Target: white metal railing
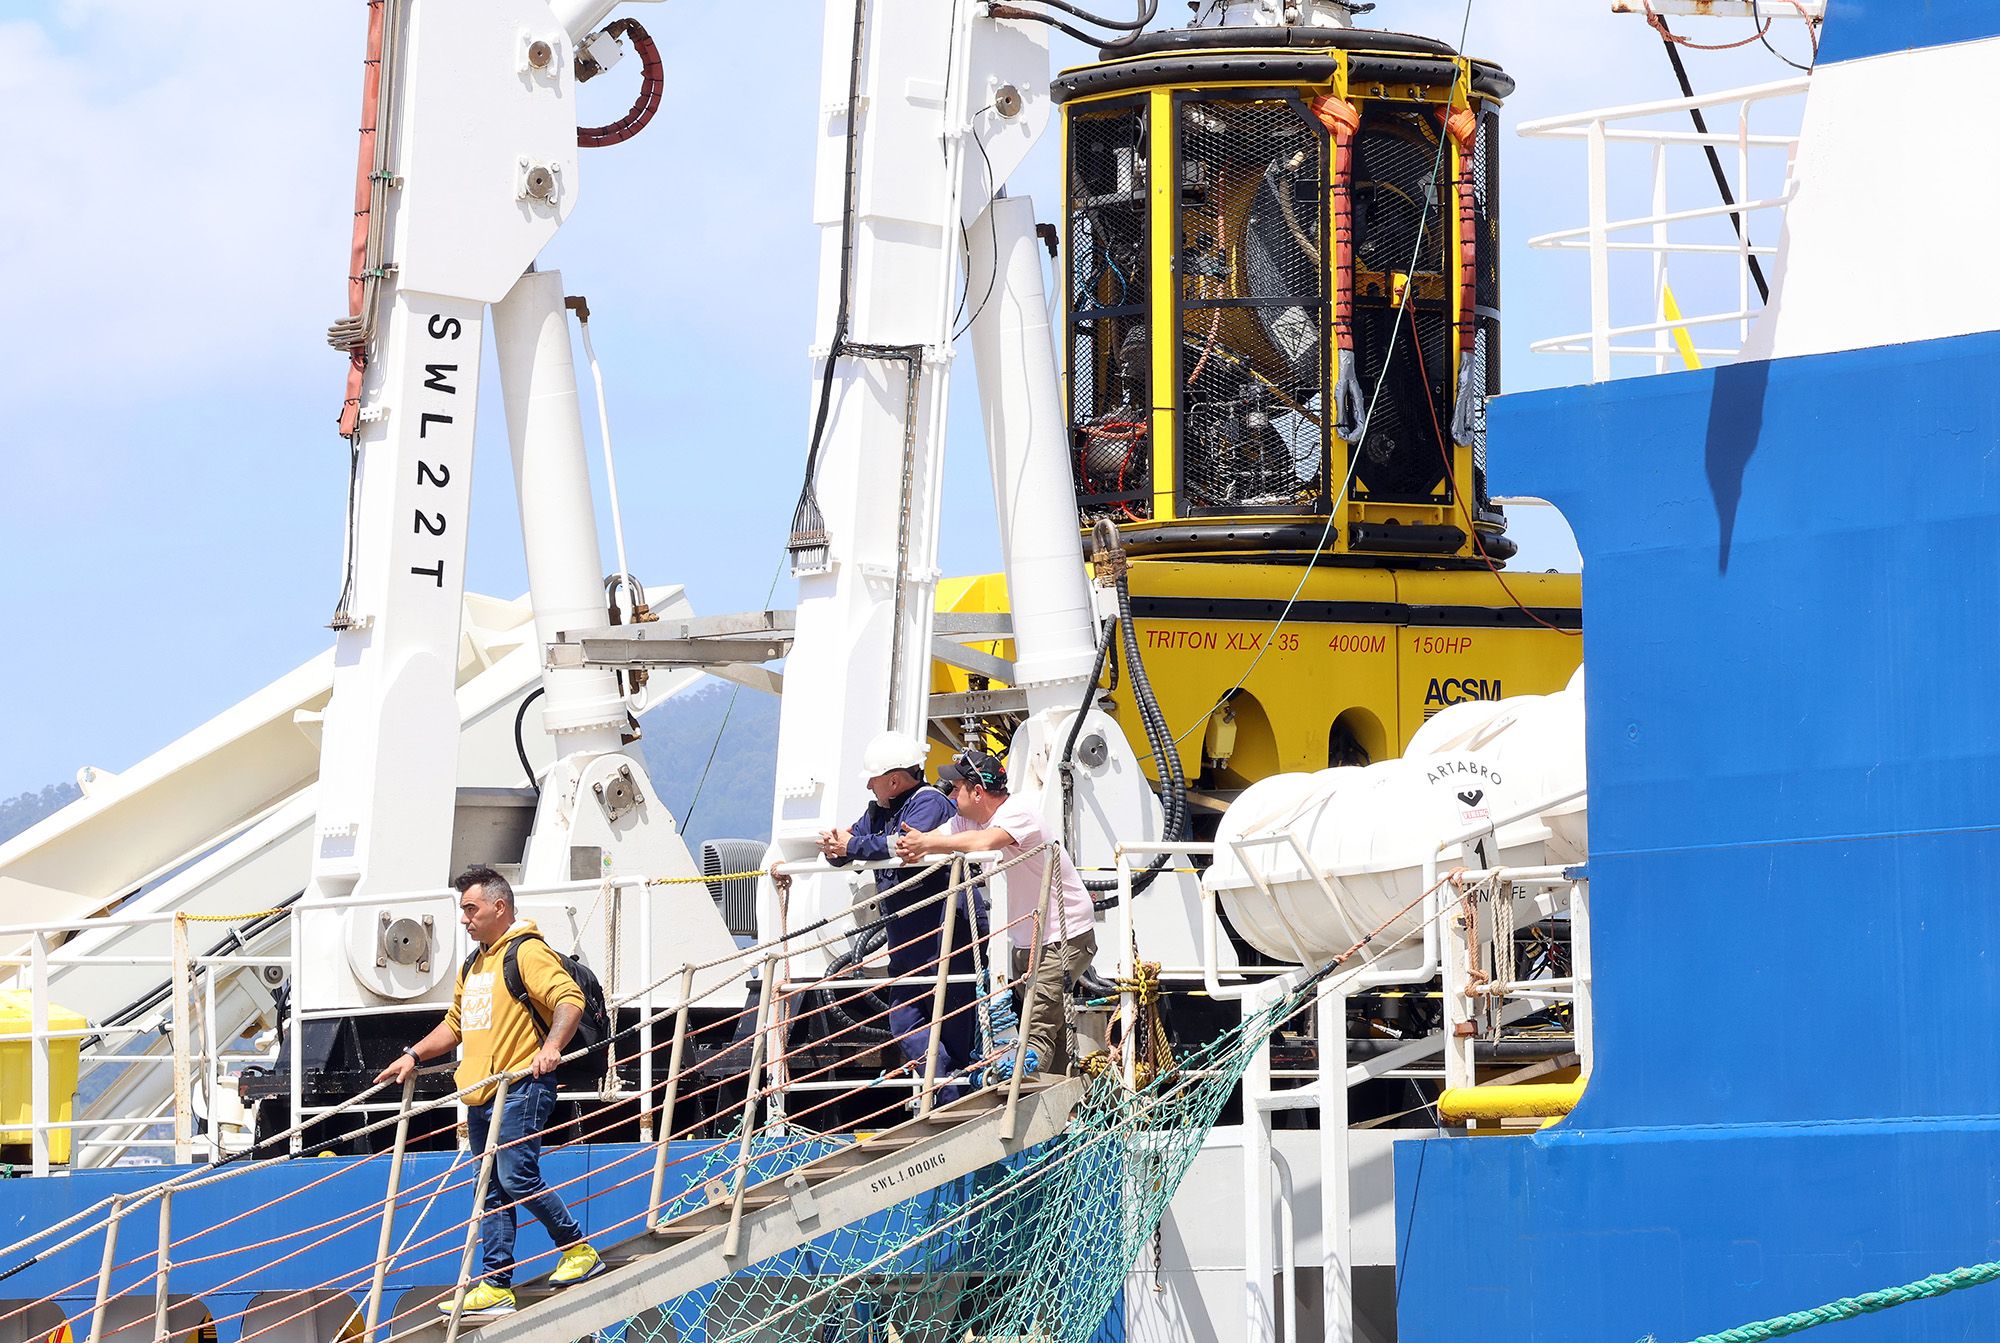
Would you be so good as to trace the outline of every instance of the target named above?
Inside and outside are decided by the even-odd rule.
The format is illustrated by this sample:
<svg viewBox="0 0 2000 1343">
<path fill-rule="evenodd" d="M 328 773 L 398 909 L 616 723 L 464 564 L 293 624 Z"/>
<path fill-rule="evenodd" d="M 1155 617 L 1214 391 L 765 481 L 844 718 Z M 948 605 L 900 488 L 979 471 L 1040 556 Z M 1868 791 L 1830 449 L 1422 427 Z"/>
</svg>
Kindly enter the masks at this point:
<svg viewBox="0 0 2000 1343">
<path fill-rule="evenodd" d="M 1421 922 L 1405 936 L 1421 948 L 1416 963 L 1367 961 L 1326 978 L 1313 1005 L 1319 1058 L 1307 1084 L 1276 1091 L 1267 1043 L 1242 1078 L 1244 1283 L 1249 1339 L 1269 1339 L 1277 1312 L 1272 1283 L 1286 1283 L 1284 1317 L 1291 1318 L 1297 1262 L 1289 1222 L 1295 1198 L 1288 1172 L 1273 1145 L 1270 1116 L 1281 1110 L 1316 1110 L 1319 1118 L 1320 1199 L 1324 1335 L 1329 1341 L 1354 1339 L 1351 1231 L 1353 1203 L 1349 1089 L 1373 1078 L 1409 1075 L 1409 1065 L 1443 1053 L 1445 1086 L 1471 1085 L 1477 1038 L 1461 1027 L 1479 1017 L 1491 1031 L 1556 1001 L 1571 1004 L 1573 1038 L 1586 1075 L 1591 1056 L 1587 880 L 1564 867 L 1470 871 L 1444 868 L 1444 856 L 1455 851 L 1474 863 L 1500 851 L 1499 831 L 1585 797 L 1580 787 L 1442 837 L 1429 848 L 1420 866 L 1421 893 L 1377 928 L 1362 929 L 1343 913 L 1343 924 L 1356 941 L 1333 965 L 1358 957 L 1379 935 L 1414 912 Z M 1442 925 L 1481 891 L 1504 891 L 1510 918 L 1493 923 L 1506 934 L 1567 911 L 1571 919 L 1571 975 L 1488 976 L 1475 995 L 1470 953 Z M 1351 1062 L 1347 1026 L 1348 996 L 1396 984 L 1421 984 L 1439 978 L 1446 1008 L 1442 1028 L 1360 1062 Z M 1342 909 L 1343 879 L 1367 870 L 1366 866 L 1328 867 L 1317 863 L 1295 827 L 1227 842 L 1257 890 L 1270 898 L 1279 880 L 1311 881 L 1334 909 Z M 1210 997 L 1241 1000 L 1246 1018 L 1301 986 L 1318 967 L 1226 968 L 1239 982 L 1223 983 L 1217 894 L 1204 886 L 1200 893 L 1203 986 Z M 1135 976 L 1132 901 L 1135 863 L 1159 855 L 1215 858 L 1224 845 L 1198 842 L 1133 842 L 1117 848 L 1119 975 L 1127 983 Z M 1259 869 L 1252 852 L 1288 848 L 1305 875 L 1281 879 Z M 1134 1038 L 1136 998 L 1120 994 L 1121 1034 Z M 1137 1049 L 1124 1059 L 1127 1085 L 1134 1085 Z M 1282 1213 L 1278 1237 L 1272 1238 L 1272 1206 Z M 1530 892 L 1515 903 L 1515 886 Z"/>
<path fill-rule="evenodd" d="M 25 1043 L 29 1076 L 28 1124 L 4 1126 L 9 1133 L 27 1129 L 33 1173 L 47 1175 L 52 1164 L 50 1137 L 60 1132 L 71 1136 L 70 1164 L 78 1166 L 85 1147 L 107 1147 L 120 1154 L 147 1149 L 166 1149 L 177 1163 L 194 1159 L 192 1099 L 197 1085 L 208 1102 L 208 1150 L 213 1160 L 226 1154 L 214 1098 L 223 1090 L 231 1065 L 267 1061 L 267 1054 L 233 1047 L 237 1036 L 216 1031 L 218 990 L 235 976 L 254 976 L 264 966 L 293 967 L 290 954 L 195 954 L 190 948 L 187 915 L 158 914 L 0 927 L 0 942 L 24 946 L 23 951 L 0 955 L 0 964 L 29 995 L 29 1029 L 0 1034 L 7 1044 Z M 170 929 L 172 953 L 63 957 L 61 967 L 95 964 L 159 968 L 169 995 L 169 1052 L 86 1051 L 80 1041 L 135 1041 L 162 1029 L 150 1017 L 129 1023 L 89 1022 L 78 1028 L 51 1027 L 51 979 L 55 950 L 72 934 L 112 927 L 136 928 L 151 926 Z M 62 1041 L 77 1042 L 78 1072 L 88 1063 L 123 1068 L 171 1068 L 173 1102 L 166 1111 L 92 1119 L 54 1117 L 72 1098 L 53 1096 L 53 1046 Z M 192 1028 L 197 993 L 203 1005 L 199 1043 Z M 156 1126 L 170 1128 L 170 1137 L 146 1136 Z"/>
<path fill-rule="evenodd" d="M 1451 912 L 1449 935 L 1442 939 L 1443 1000 L 1445 1009 L 1445 1087 L 1461 1089 L 1477 1085 L 1476 1048 L 1479 1039 L 1501 1040 L 1513 1018 L 1567 1005 L 1580 1075 L 1589 1077 L 1594 1055 L 1590 985 L 1588 881 L 1578 871 L 1560 866 L 1499 868 L 1461 874 L 1456 884 L 1462 893 L 1457 909 Z M 1523 976 L 1513 967 L 1515 930 L 1566 915 L 1570 922 L 1570 975 Z M 1527 1080 L 1517 1072 L 1506 1080 Z"/>
<path fill-rule="evenodd" d="M 1591 382 L 1611 379 L 1614 358 L 1644 358 L 1655 372 L 1737 357 L 1763 300 L 1753 293 L 1753 263 L 1776 254 L 1775 244 L 1753 242 L 1752 219 L 1782 212 L 1792 197 L 1791 169 L 1797 134 L 1752 131 L 1752 109 L 1802 98 L 1808 80 L 1801 78 L 1537 120 L 1519 126 L 1523 138 L 1582 141 L 1586 146 L 1588 223 L 1530 238 L 1531 248 L 1583 251 L 1589 262 L 1590 324 L 1588 330 L 1532 342 L 1533 352 L 1589 356 Z M 1676 209 L 1669 205 L 1669 163 L 1684 161 L 1690 152 L 1725 162 L 1724 151 L 1733 151 L 1732 202 Z M 1613 218 L 1613 195 L 1631 195 L 1629 179 L 1611 180 L 1614 144 L 1649 149 L 1650 207 L 1645 213 Z M 1646 316 L 1633 321 L 1630 307 L 1613 308 L 1612 256 L 1628 252 L 1652 258 Z M 1705 110 L 1716 110 L 1727 129 L 1696 130 L 1636 124 Z M 1678 256 L 1699 264 L 1686 265 L 1678 294 L 1670 281 L 1668 258 Z M 1715 194 L 1715 174 L 1705 162 L 1699 176 L 1711 200 Z M 1698 344 L 1691 332 L 1698 327 L 1705 333 Z M 1695 310 L 1682 311 L 1684 298 Z"/>
<path fill-rule="evenodd" d="M 794 952 L 823 952 L 868 924 L 886 924 L 888 907 L 872 896 L 701 964 L 685 964 L 617 994 L 614 1001 L 641 1007 L 641 1023 L 620 1027 L 616 1039 L 658 1025 L 669 1029 L 671 1042 L 652 1046 L 670 1053 L 664 1076 L 630 1097 L 657 1115 L 651 1139 L 553 1187 L 561 1192 L 591 1181 L 586 1198 L 628 1185 L 648 1190 L 640 1209 L 592 1231 L 647 1251 L 659 1243 L 643 1236 L 679 1219 L 693 1231 L 721 1229 L 720 1265 L 697 1265 L 724 1275 L 745 1249 L 756 1189 L 791 1180 L 792 1173 L 826 1155 L 830 1136 L 898 1124 L 906 1110 L 941 1134 L 962 1122 L 982 1123 L 974 1151 L 987 1161 L 986 1144 L 1036 1132 L 1050 1137 L 1065 1121 L 1036 1090 L 1023 1090 L 1025 1035 L 1010 1043 L 983 1038 L 974 1066 L 983 1071 L 1005 1056 L 1013 1061 L 1006 1083 L 993 1086 L 982 1104 L 936 1114 L 944 1089 L 974 1082 L 963 1072 L 948 1076 L 941 1067 L 939 1034 L 948 1016 L 981 1012 L 984 999 L 1012 993 L 1036 975 L 1048 929 L 1046 911 L 1056 894 L 1057 863 L 1045 860 L 1054 847 L 1045 843 L 1007 860 L 996 854 L 971 854 L 902 869 L 910 874 L 885 895 L 903 895 L 899 916 L 930 905 L 941 906 L 940 927 L 912 937 L 927 959 L 898 976 L 908 985 L 926 989 L 930 1010 L 916 1027 L 889 1027 L 892 1046 L 923 1032 L 921 1081 L 914 1097 L 875 1095 L 877 1080 L 848 1076 L 843 1089 L 820 1088 L 810 1108 L 788 1119 L 777 1094 L 787 1085 L 786 1061 L 797 1053 L 787 1033 L 827 1007 L 787 1001 L 816 990 L 850 993 L 863 985 L 834 971 L 785 983 L 784 962 Z M 346 1170 L 387 1158 L 386 1194 L 309 1225 L 266 1217 L 261 1248 L 364 1227 L 355 1217 L 377 1220 L 374 1257 L 281 1298 L 284 1302 L 319 1291 L 353 1292 L 357 1282 L 368 1282 L 359 1338 L 378 1343 L 435 1330 L 435 1296 L 391 1306 L 382 1299 L 390 1265 L 412 1272 L 434 1263 L 456 1264 L 455 1282 L 467 1282 L 498 1150 L 498 1122 L 508 1086 L 525 1074 L 495 1074 L 451 1095 L 417 1101 L 415 1073 L 406 1078 L 394 1103 L 368 1106 L 389 1084 L 377 1083 L 323 1113 L 387 1110 L 350 1137 L 394 1129 L 393 1149 L 362 1157 Z M 118 1261 L 120 1222 L 152 1204 L 157 1221 L 152 1255 L 152 1275 L 115 1293 L 126 1298 L 152 1296 L 152 1337 L 167 1338 L 171 1274 L 182 1262 L 204 1262 L 202 1238 L 276 1205 L 285 1195 L 223 1221 L 176 1232 L 169 1210 L 177 1196 L 247 1174 L 270 1163 L 255 1160 L 220 1168 L 194 1168 L 140 1190 L 120 1192 L 6 1247 L 10 1261 L 35 1244 L 48 1256 L 100 1235 L 104 1244 L 91 1314 L 93 1343 L 121 1332 L 143 1334 L 143 1317 L 107 1331 L 104 1323 Z M 453 1163 L 424 1202 L 454 1188 L 471 1194 L 464 1218 L 415 1241 L 422 1211 L 398 1245 L 395 1234 L 412 1118 L 458 1104 L 469 1089 L 495 1086 L 485 1149 L 469 1170 Z M 1042 854 L 1047 871 L 1037 910 L 1006 926 L 965 926 L 958 912 L 974 884 Z M 959 951 L 987 950 L 1009 940 L 1027 951 L 1026 972 L 992 977 L 971 1002 L 948 1005 L 945 986 L 960 978 L 952 969 Z M 423 892 L 406 897 L 298 905 L 288 912 L 294 920 L 316 913 L 435 898 Z M 739 1008 L 733 990 L 741 976 L 703 982 L 703 973 L 721 966 L 755 974 L 755 1005 Z M 286 1142 L 295 1152 L 311 1119 L 295 1112 L 293 1128 L 270 1141 L 271 1160 L 282 1160 Z M 821 1074 L 852 1063 L 808 1060 L 794 1082 L 813 1082 Z M 459 1337 L 463 1300 L 446 1301 L 445 1343 Z M 37 1019 L 45 1063 L 48 1040 L 80 1032 L 49 1030 L 45 1003 Z M 676 1101 L 702 1101 L 691 1121 L 675 1128 Z M 61 929 L 0 928 L 0 933 L 47 940 Z M 174 956 L 175 974 L 194 975 L 200 957 Z M 62 1290 L 71 1299 L 91 1295 L 87 1277 Z M 712 1005 L 728 1013 L 694 1022 L 690 1010 Z M 944 889 L 923 895 L 910 888 L 941 875 Z M 701 1035 L 706 1061 L 683 1068 Z M 680 1171 L 682 1190 L 670 1194 L 665 1181 L 668 1170 Z M 549 896 L 545 888 L 518 892 L 524 903 Z M 213 1321 L 224 1326 L 248 1317 L 240 1310 Z M 17 1304 L 10 1318 L 54 1297 Z M 653 989 L 669 984 L 670 1002 L 657 1002 Z M 642 893 L 650 883 L 634 878 L 624 884 Z M 873 1016 L 842 1029 L 853 1030 L 876 1021 Z M 978 860 L 990 863 L 981 873 L 969 869 Z M 828 1176 L 853 1165 L 844 1159 Z M 828 1219 L 828 1231 L 848 1223 Z"/>
<path fill-rule="evenodd" d="M 303 927 L 316 914 L 437 905 L 442 927 L 455 922 L 456 891 L 441 889 L 347 900 L 296 901 L 281 911 L 245 912 L 241 917 L 178 913 L 116 914 L 90 919 L 0 926 L 0 944 L 20 950 L 0 953 L 0 979 L 28 992 L 28 1029 L 0 1030 L 0 1043 L 27 1046 L 28 1112 L 23 1123 L 0 1122 L 0 1132 L 27 1136 L 34 1174 L 47 1175 L 53 1163 L 50 1137 L 71 1134 L 70 1165 L 82 1167 L 86 1148 L 108 1163 L 152 1149 L 182 1165 L 201 1155 L 212 1162 L 247 1150 L 254 1136 L 223 1117 L 216 1101 L 236 1085 L 234 1070 L 247 1063 L 288 1065 L 291 1153 L 303 1151 L 307 1127 L 335 1110 L 392 1114 L 402 1107 L 394 1098 L 308 1105 L 300 1056 L 307 1022 L 326 1019 L 432 1010 L 423 1004 L 394 1003 L 375 1007 L 308 1007 L 299 988 L 298 948 L 307 944 Z M 516 889 L 517 900 L 529 905 L 569 896 L 602 895 L 607 937 L 636 926 L 637 961 L 606 972 L 607 1008 L 639 1008 L 637 1086 L 602 1095 L 606 1101 L 649 1095 L 658 1086 L 655 1000 L 669 991 L 683 966 L 655 967 L 648 879 L 634 876 Z M 125 1024 L 88 1020 L 80 1027 L 53 1027 L 51 974 L 60 968 L 101 964 L 158 969 L 165 1009 Z M 78 1049 L 78 1068 L 171 1069 L 170 1094 L 134 1112 L 99 1118 L 57 1117 L 73 1098 L 54 1096 L 54 1053 L 69 1041 L 111 1042 L 106 1048 Z M 281 1049 L 244 1049 L 229 1017 L 218 1012 L 218 998 L 238 979 L 270 991 L 259 972 L 277 966 L 290 982 Z M 282 912 L 284 949 L 199 953 L 191 945 L 193 924 L 246 925 Z M 169 952 L 59 956 L 62 945 L 80 932 L 146 928 L 167 930 Z M 165 1051 L 128 1052 L 116 1043 L 164 1036 Z M 717 986 L 681 986 L 680 1003 L 708 999 Z M 206 1100 L 207 1132 L 197 1138 L 193 1100 L 198 1091 Z M 749 967 L 758 948 L 738 949 L 723 961 Z M 858 989 L 884 980 L 865 972 L 844 982 Z M 855 874 L 899 863 L 857 863 L 840 870 Z M 994 863 L 998 853 L 965 854 L 963 862 Z M 823 864 L 796 864 L 787 873 L 831 870 Z M 641 1140 L 652 1140 L 652 1112 L 643 1115 Z M 864 901 L 832 915 L 834 921 L 857 915 Z M 930 1076 L 909 1084 L 922 1093 L 935 1088 Z M 995 943 L 1004 949 L 1011 930 L 995 929 Z M 778 944 L 795 944 L 795 934 L 781 930 Z"/>
</svg>

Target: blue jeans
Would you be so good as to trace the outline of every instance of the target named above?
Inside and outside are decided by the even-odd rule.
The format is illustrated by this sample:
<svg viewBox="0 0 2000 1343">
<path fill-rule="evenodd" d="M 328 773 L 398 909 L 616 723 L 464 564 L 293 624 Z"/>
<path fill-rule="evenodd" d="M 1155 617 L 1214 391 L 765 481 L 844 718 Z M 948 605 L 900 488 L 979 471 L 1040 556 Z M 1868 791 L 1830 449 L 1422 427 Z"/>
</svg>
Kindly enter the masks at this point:
<svg viewBox="0 0 2000 1343">
<path fill-rule="evenodd" d="M 939 902 L 908 913 L 893 913 L 888 924 L 889 968 L 892 974 L 911 976 L 886 987 L 883 993 L 890 1005 L 886 1023 L 899 1051 L 920 1077 L 930 1045 L 932 1001 L 937 963 L 942 945 L 943 904 Z M 953 949 L 949 973 L 966 981 L 947 983 L 940 1027 L 937 1074 L 941 1078 L 970 1067 L 979 1057 L 977 1013 L 973 1005 L 979 990 L 973 981 L 977 968 L 969 942 L 985 932 L 986 919 L 983 904 L 972 904 L 961 894 L 953 932 Z M 938 1103 L 948 1103 L 963 1094 L 963 1087 L 952 1083 L 938 1089 Z"/>
<path fill-rule="evenodd" d="M 566 1248 L 583 1240 L 580 1227 L 559 1196 L 545 1185 L 539 1169 L 541 1138 L 536 1136 L 545 1128 L 555 1100 L 555 1087 L 546 1079 L 530 1077 L 511 1084 L 505 1098 L 492 1174 L 486 1192 L 481 1229 L 483 1277 L 498 1287 L 511 1287 L 518 1205 L 537 1217 L 558 1249 Z M 485 1151 L 492 1114 L 490 1103 L 468 1107 L 468 1134 L 471 1154 L 478 1159 Z"/>
</svg>

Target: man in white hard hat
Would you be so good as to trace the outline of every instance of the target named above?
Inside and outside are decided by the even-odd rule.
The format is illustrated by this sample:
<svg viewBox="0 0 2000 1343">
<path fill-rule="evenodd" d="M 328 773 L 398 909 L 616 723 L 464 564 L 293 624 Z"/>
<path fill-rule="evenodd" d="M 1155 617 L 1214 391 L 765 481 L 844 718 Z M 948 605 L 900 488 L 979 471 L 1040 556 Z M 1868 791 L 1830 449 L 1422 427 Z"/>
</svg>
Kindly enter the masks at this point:
<svg viewBox="0 0 2000 1343">
<path fill-rule="evenodd" d="M 913 1073 L 921 1077 L 929 1047 L 932 995 L 943 921 L 948 905 L 956 902 L 959 912 L 953 932 L 952 982 L 947 985 L 935 1076 L 943 1079 L 966 1070 L 978 1060 L 970 929 L 966 917 L 972 903 L 963 897 L 937 898 L 950 884 L 950 869 L 942 869 L 885 897 L 890 973 L 899 977 L 886 987 L 889 1031 Z M 855 824 L 822 832 L 818 840 L 822 854 L 833 864 L 894 859 L 893 838 L 909 830 L 927 830 L 949 823 L 957 809 L 940 790 L 924 782 L 924 744 L 912 736 L 887 731 L 872 739 L 863 754 L 862 772 L 873 800 Z M 916 874 L 908 868 L 885 868 L 874 873 L 878 891 L 890 891 Z M 956 1098 L 963 1087 L 949 1082 L 938 1093 L 940 1103 Z"/>
</svg>

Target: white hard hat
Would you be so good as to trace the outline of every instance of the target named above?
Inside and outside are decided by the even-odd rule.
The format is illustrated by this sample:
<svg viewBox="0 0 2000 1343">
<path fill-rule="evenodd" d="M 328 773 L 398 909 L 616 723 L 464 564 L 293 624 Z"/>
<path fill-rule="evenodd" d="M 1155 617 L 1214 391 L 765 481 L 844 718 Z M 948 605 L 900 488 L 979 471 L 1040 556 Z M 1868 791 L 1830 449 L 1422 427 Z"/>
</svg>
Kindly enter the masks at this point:
<svg viewBox="0 0 2000 1343">
<path fill-rule="evenodd" d="M 921 777 L 923 765 L 927 752 L 923 743 L 911 735 L 885 730 L 870 741 L 862 756 L 862 782 L 866 782 L 895 769 L 910 769 Z"/>
</svg>

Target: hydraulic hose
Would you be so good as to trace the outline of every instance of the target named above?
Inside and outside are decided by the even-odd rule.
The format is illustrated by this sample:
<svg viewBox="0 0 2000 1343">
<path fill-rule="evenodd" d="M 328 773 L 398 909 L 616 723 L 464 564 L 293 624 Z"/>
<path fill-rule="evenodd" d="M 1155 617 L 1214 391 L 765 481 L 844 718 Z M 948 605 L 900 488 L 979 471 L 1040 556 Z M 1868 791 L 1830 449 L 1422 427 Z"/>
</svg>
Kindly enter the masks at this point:
<svg viewBox="0 0 2000 1343">
<path fill-rule="evenodd" d="M 546 686 L 536 685 L 521 701 L 514 721 L 513 736 L 517 756 L 528 782 L 534 789 L 538 799 L 541 793 L 541 784 L 527 752 L 524 731 L 525 719 L 529 708 L 535 700 L 544 694 Z"/>
<path fill-rule="evenodd" d="M 812 989 L 807 996 L 808 1014 L 823 1009 L 852 1034 L 848 1037 L 861 1047 L 876 1047 L 889 1041 L 890 1031 L 878 1022 L 888 1011 L 886 1002 L 872 989 L 846 996 L 831 986 Z M 862 931 L 847 950 L 829 964 L 823 978 L 834 982 L 847 969 L 858 965 L 886 943 L 888 934 L 886 923 L 876 923 Z M 861 1008 L 860 1016 L 849 1010 L 849 1001 Z"/>
<path fill-rule="evenodd" d="M 1163 814 L 1163 840 L 1173 843 L 1185 837 L 1187 821 L 1186 783 L 1175 744 L 1145 670 L 1134 623 L 1127 573 L 1127 560 L 1116 524 L 1107 518 L 1098 520 L 1093 530 L 1099 581 L 1110 576 L 1117 594 L 1118 615 L 1106 621 L 1083 700 L 1074 716 L 1057 765 L 1063 788 L 1065 842 L 1073 844 L 1073 800 L 1074 754 L 1084 720 L 1096 695 L 1098 679 L 1112 650 L 1114 633 L 1118 634 L 1133 698 L 1159 773 Z M 1099 910 L 1115 906 L 1116 878 L 1084 878 Z M 1133 893 L 1146 890 L 1168 864 L 1170 855 L 1158 854 L 1134 875 Z"/>
<path fill-rule="evenodd" d="M 990 15 L 997 19 L 1030 20 L 1046 24 L 1088 45 L 1096 45 L 1108 52 L 1132 44 L 1157 12 L 1159 0 L 1144 0 L 1133 20 L 1113 20 L 1090 14 L 1060 0 L 1030 0 L 1030 3 L 1048 4 L 1070 13 L 1083 15 L 1085 21 L 1117 31 L 1121 35 L 1111 38 L 1079 28 L 1037 9 L 1023 8 L 1018 4 L 997 3 L 990 6 Z"/>
</svg>

